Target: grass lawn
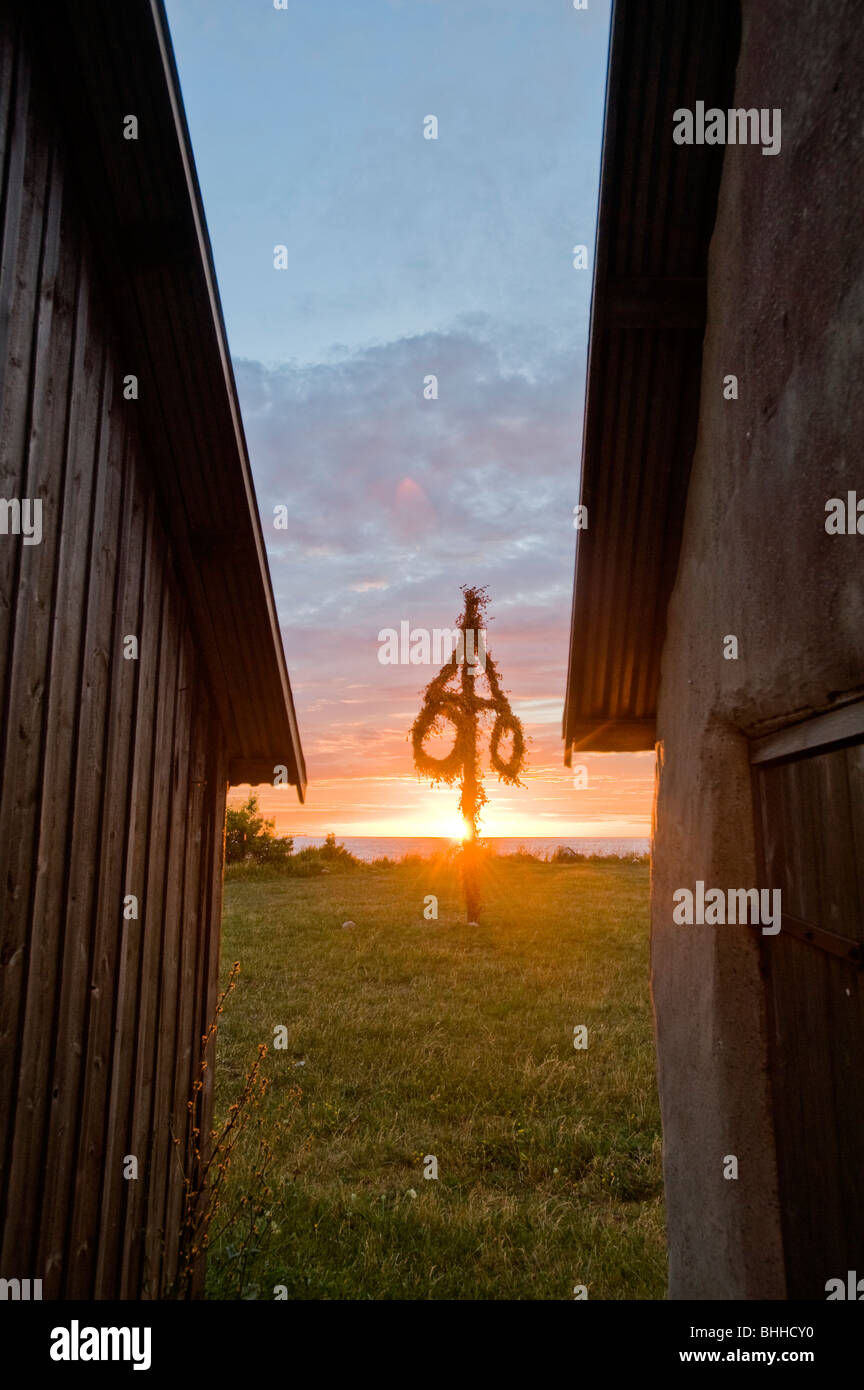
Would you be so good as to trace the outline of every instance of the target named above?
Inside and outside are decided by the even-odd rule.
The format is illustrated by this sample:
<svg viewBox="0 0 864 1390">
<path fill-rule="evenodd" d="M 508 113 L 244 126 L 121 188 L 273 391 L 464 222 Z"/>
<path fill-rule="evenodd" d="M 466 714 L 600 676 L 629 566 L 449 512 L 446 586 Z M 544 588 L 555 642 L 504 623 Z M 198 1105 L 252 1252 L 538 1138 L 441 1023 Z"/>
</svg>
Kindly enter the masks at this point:
<svg viewBox="0 0 864 1390">
<path fill-rule="evenodd" d="M 641 864 L 547 864 L 510 858 L 489 867 L 481 926 L 465 926 L 453 863 L 409 862 L 391 867 L 335 868 L 321 878 L 230 877 L 226 883 L 222 950 L 223 980 L 236 959 L 243 969 L 218 1033 L 216 1113 L 220 1122 L 239 1093 L 259 1043 L 269 1044 L 263 1067 L 271 1083 L 244 1136 L 244 1145 L 259 1122 L 275 1139 L 267 1205 L 251 1255 L 239 1256 L 238 1225 L 211 1243 L 208 1296 L 237 1297 L 236 1271 L 246 1258 L 241 1296 L 272 1299 L 279 1284 L 291 1299 L 573 1299 L 575 1285 L 585 1285 L 590 1299 L 663 1299 L 665 1263 L 658 1109 L 648 989 L 648 868 Z M 220 1217 L 253 1188 L 251 1142 L 233 1161 Z M 426 894 L 438 896 L 438 921 L 422 917 Z M 574 1049 L 574 1025 L 588 1026 L 588 1049 Z M 274 1050 L 274 1026 L 287 1028 L 287 1048 Z M 426 1156 L 437 1158 L 438 1179 L 423 1177 Z"/>
</svg>

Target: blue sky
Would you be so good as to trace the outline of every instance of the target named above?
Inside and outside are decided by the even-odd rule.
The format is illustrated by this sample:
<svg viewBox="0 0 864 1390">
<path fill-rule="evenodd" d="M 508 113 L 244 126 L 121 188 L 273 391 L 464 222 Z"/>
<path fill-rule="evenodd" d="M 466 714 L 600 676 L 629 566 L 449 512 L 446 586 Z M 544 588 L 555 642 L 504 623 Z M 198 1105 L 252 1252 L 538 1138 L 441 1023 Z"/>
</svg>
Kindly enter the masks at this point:
<svg viewBox="0 0 864 1390">
<path fill-rule="evenodd" d="M 572 267 L 573 245 L 593 246 L 609 23 L 608 4 L 595 0 L 582 12 L 565 0 L 292 0 L 283 11 L 267 0 L 166 0 L 311 781 L 308 808 L 300 811 L 274 789 L 260 798 L 282 829 L 368 833 L 434 833 L 448 818 L 414 777 L 406 735 L 432 670 L 379 664 L 377 636 L 381 628 L 449 626 L 459 612 L 461 584 L 487 584 L 491 595 L 490 645 L 531 739 L 529 786 L 523 791 L 490 784 L 489 834 L 644 834 L 650 805 L 650 757 L 595 757 L 589 791 L 575 792 L 562 764 L 560 717 L 566 668 L 591 276 Z M 439 398 L 423 399 L 424 376 L 438 376 Z M 273 529 L 274 507 L 288 506 L 288 528 Z M 438 140 L 423 139 L 424 117 L 438 119 Z M 276 245 L 287 247 L 288 269 L 273 269 Z"/>
<path fill-rule="evenodd" d="M 484 314 L 536 327 L 558 344 L 583 340 L 587 318 L 590 276 L 574 274 L 568 249 L 593 237 L 609 18 L 607 4 L 592 0 L 589 11 L 574 11 L 565 0 L 294 0 L 277 12 L 267 0 L 168 0 L 168 9 L 232 350 L 236 355 L 270 362 L 327 360 L 332 352 L 442 329 L 464 314 Z M 290 271 L 273 273 L 272 246 L 288 246 Z M 438 141 L 421 138 L 426 114 L 439 117 Z"/>
</svg>

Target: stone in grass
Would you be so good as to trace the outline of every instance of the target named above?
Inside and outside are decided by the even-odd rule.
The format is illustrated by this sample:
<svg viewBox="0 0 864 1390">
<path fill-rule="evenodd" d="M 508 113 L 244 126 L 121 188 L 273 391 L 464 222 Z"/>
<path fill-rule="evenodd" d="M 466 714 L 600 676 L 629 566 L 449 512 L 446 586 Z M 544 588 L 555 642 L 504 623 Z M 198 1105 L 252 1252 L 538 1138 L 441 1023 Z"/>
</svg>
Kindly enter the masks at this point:
<svg viewBox="0 0 864 1390">
<path fill-rule="evenodd" d="M 356 927 L 356 923 L 352 920 L 349 919 L 342 923 L 342 927 L 343 929 Z"/>
</svg>

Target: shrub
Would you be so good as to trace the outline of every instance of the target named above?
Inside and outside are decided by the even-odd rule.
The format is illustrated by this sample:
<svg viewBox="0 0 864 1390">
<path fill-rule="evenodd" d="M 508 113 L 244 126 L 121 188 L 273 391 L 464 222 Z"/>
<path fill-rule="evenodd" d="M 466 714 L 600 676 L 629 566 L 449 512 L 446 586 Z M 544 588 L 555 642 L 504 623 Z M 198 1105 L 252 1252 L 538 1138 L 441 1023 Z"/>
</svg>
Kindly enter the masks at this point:
<svg viewBox="0 0 864 1390">
<path fill-rule="evenodd" d="M 239 808 L 228 808 L 226 818 L 226 864 L 246 863 L 280 865 L 291 857 L 293 850 L 293 839 L 276 837 L 275 822 L 266 820 L 259 812 L 257 797 L 251 792 L 248 800 Z"/>
</svg>

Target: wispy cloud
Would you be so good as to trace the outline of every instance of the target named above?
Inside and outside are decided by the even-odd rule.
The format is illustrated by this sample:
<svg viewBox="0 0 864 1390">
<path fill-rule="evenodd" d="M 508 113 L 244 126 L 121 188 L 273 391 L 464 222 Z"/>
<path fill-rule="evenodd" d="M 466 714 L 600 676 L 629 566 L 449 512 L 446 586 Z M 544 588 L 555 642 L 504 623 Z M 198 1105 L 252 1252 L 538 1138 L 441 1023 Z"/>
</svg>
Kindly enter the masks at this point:
<svg viewBox="0 0 864 1390">
<path fill-rule="evenodd" d="M 651 770 L 618 785 L 607 775 L 578 795 L 562 764 L 560 729 L 567 654 L 574 540 L 572 509 L 578 486 L 576 443 L 581 436 L 582 352 L 547 345 L 521 329 L 474 315 L 447 333 L 431 333 L 362 349 L 325 365 L 272 367 L 242 360 L 236 370 L 275 588 L 312 784 L 309 813 L 283 812 L 290 822 L 343 812 L 381 824 L 399 800 L 412 822 L 424 820 L 430 792 L 414 778 L 407 732 L 434 667 L 380 664 L 378 632 L 407 620 L 413 629 L 451 626 L 461 607 L 460 583 L 487 585 L 491 595 L 489 644 L 530 740 L 527 787 L 515 794 L 489 778 L 490 815 L 523 824 L 534 814 L 605 826 L 635 816 L 633 834 L 646 830 Z M 430 373 L 438 377 L 439 399 L 424 400 L 423 382 Z M 286 508 L 287 529 L 275 529 L 271 520 L 277 507 Z"/>
</svg>

